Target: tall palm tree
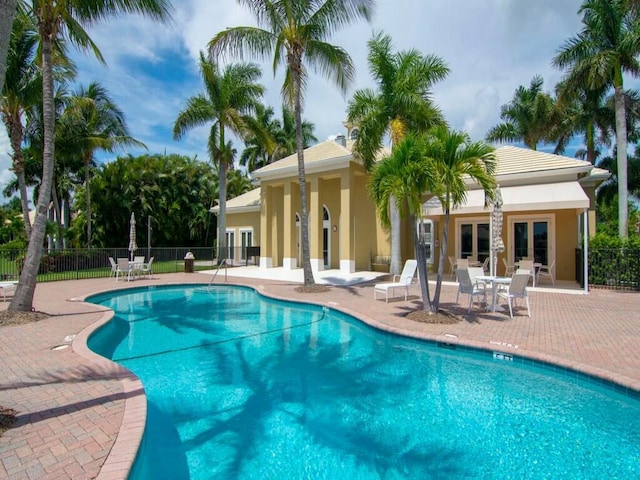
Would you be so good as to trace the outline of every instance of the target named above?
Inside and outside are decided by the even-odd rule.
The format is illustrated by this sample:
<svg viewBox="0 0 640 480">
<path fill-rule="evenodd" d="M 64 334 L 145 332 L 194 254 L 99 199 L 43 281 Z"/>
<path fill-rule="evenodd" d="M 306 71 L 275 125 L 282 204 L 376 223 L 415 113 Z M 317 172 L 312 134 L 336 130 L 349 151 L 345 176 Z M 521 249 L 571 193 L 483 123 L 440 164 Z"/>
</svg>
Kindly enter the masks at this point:
<svg viewBox="0 0 640 480">
<path fill-rule="evenodd" d="M 90 168 L 93 163 L 95 150 L 103 150 L 109 152 L 114 152 L 119 148 L 127 146 L 136 146 L 146 148 L 144 144 L 134 139 L 129 134 L 125 119 L 124 114 L 110 97 L 109 92 L 97 82 L 92 82 L 86 88 L 82 86 L 69 98 L 65 109 L 58 121 L 58 136 L 64 139 L 67 149 L 66 155 L 81 157 L 84 168 L 84 179 L 86 200 L 87 230 L 87 247 L 91 249 L 91 234 L 92 222 L 90 196 Z"/>
<path fill-rule="evenodd" d="M 627 0 L 586 0 L 578 11 L 583 15 L 582 23 L 584 28 L 577 35 L 567 40 L 553 60 L 555 66 L 568 70 L 567 81 L 571 82 L 580 79 L 586 79 L 588 87 L 594 89 L 606 85 L 612 85 L 614 89 L 616 145 L 618 174 L 619 216 L 619 237 L 626 238 L 628 234 L 627 129 L 624 96 L 624 73 L 636 76 L 640 73 L 638 58 L 640 51 L 640 19 L 637 11 L 629 7 Z"/>
<path fill-rule="evenodd" d="M 38 39 L 35 18 L 27 14 L 20 14 L 15 19 L 12 31 L 6 71 L 5 84 L 0 105 L 0 114 L 7 130 L 13 152 L 12 159 L 12 168 L 17 178 L 18 191 L 20 195 L 24 228 L 28 240 L 31 230 L 25 173 L 25 162 L 22 149 L 24 130 L 23 122 L 30 108 L 41 102 L 41 89 L 42 81 L 36 64 Z"/>
<path fill-rule="evenodd" d="M 422 201 L 424 193 L 428 191 L 437 191 L 438 185 L 431 159 L 425 156 L 425 137 L 409 133 L 396 144 L 390 156 L 384 158 L 372 168 L 370 179 L 368 185 L 369 194 L 374 202 L 379 217 L 383 226 L 387 228 L 391 226 L 391 211 L 392 205 L 391 198 L 395 199 L 394 205 L 401 217 L 408 213 L 413 231 L 414 248 L 417 261 L 419 278 L 425 280 L 419 282 L 423 301 L 423 311 L 431 311 L 431 302 L 429 290 L 426 254 L 419 241 L 417 227 L 417 219 L 422 217 Z"/>
<path fill-rule="evenodd" d="M 286 104 L 293 107 L 296 129 L 296 145 L 301 202 L 301 234 L 304 280 L 304 286 L 315 284 L 311 267 L 308 226 L 307 197 L 302 124 L 302 98 L 308 75 L 305 63 L 334 81 L 341 91 L 345 92 L 354 75 L 354 69 L 350 56 L 341 48 L 327 43 L 327 39 L 337 28 L 345 26 L 360 18 L 370 20 L 375 0 L 318 0 L 313 2 L 294 0 L 237 0 L 242 4 L 250 8 L 258 23 L 258 27 L 233 27 L 219 33 L 209 42 L 210 53 L 215 56 L 223 52 L 242 55 L 246 53 L 266 60 L 273 54 L 274 73 L 278 65 L 285 64 L 286 72 L 282 93 Z"/>
<path fill-rule="evenodd" d="M 562 154 L 569 141 L 577 134 L 583 134 L 586 151 L 586 160 L 595 165 L 599 145 L 610 146 L 610 135 L 613 131 L 615 118 L 614 112 L 607 103 L 607 97 L 608 87 L 604 86 L 598 89 L 588 89 L 584 83 L 576 89 L 565 82 L 560 82 L 556 87 L 558 94 L 558 106 L 561 113 L 558 126 L 559 132 L 557 143 L 554 153 Z"/>
<path fill-rule="evenodd" d="M 369 89 L 358 90 L 349 102 L 347 114 L 348 121 L 359 125 L 360 129 L 354 148 L 355 152 L 363 161 L 366 169 L 370 170 L 383 144 L 386 135 L 390 136 L 392 150 L 408 131 L 423 132 L 434 126 L 446 124 L 442 115 L 431 99 L 433 85 L 448 76 L 449 69 L 442 59 L 434 55 L 423 55 L 415 50 L 392 52 L 391 37 L 379 32 L 368 43 L 368 65 L 377 86 L 377 90 Z M 391 197 L 391 273 L 398 274 L 402 265 L 401 252 L 400 223 L 393 197 Z"/>
<path fill-rule="evenodd" d="M 12 29 L 13 22 L 16 11 L 17 0 L 0 0 L 0 91 L 2 91 L 4 83 L 6 68 L 6 62 L 9 45 L 9 41 Z"/>
<path fill-rule="evenodd" d="M 188 99 L 186 107 L 178 115 L 173 128 L 174 139 L 180 139 L 190 128 L 211 124 L 208 141 L 208 150 L 214 164 L 218 165 L 219 179 L 218 253 L 219 260 L 226 258 L 227 249 L 226 240 L 226 181 L 230 158 L 232 159 L 231 145 L 226 142 L 226 131 L 228 130 L 244 137 L 252 121 L 251 115 L 255 112 L 265 88 L 257 83 L 261 75 L 260 68 L 254 64 L 229 64 L 220 72 L 218 65 L 206 59 L 203 52 L 200 52 L 200 68 L 206 92 Z"/>
<path fill-rule="evenodd" d="M 26 259 L 14 297 L 8 308 L 12 310 L 31 311 L 33 306 L 33 300 L 45 233 L 47 211 L 51 195 L 54 161 L 54 135 L 55 125 L 53 55 L 55 42 L 63 38 L 83 50 L 92 50 L 99 60 L 103 61 L 102 55 L 83 27 L 97 23 L 106 18 L 125 13 L 136 13 L 160 20 L 168 20 L 170 7 L 167 0 L 77 0 L 66 2 L 59 2 L 51 0 L 33 0 L 30 5 L 33 13 L 38 20 L 38 29 L 40 41 L 43 97 L 43 121 L 44 127 L 43 170 L 42 181 L 36 209 L 36 217 L 31 234 Z"/>
<path fill-rule="evenodd" d="M 430 132 L 424 150 L 424 155 L 431 160 L 437 182 L 433 191 L 441 203 L 444 214 L 444 220 L 436 287 L 433 299 L 432 310 L 437 313 L 439 306 L 439 300 L 446 259 L 450 213 L 451 209 L 457 208 L 465 202 L 467 189 L 465 181 L 471 179 L 483 188 L 487 198 L 494 198 L 496 185 L 494 174 L 496 165 L 493 147 L 483 142 L 472 142 L 465 132 L 450 131 L 445 127 L 438 127 Z"/>
<path fill-rule="evenodd" d="M 513 99 L 508 103 L 501 106 L 501 119 L 505 121 L 490 129 L 486 136 L 486 140 L 492 142 L 511 142 L 522 141 L 528 148 L 536 150 L 539 143 L 543 141 L 553 141 L 550 127 L 553 123 L 555 108 L 555 99 L 543 91 L 543 78 L 537 75 L 533 77 L 529 87 L 520 86 L 516 89 Z"/>
</svg>

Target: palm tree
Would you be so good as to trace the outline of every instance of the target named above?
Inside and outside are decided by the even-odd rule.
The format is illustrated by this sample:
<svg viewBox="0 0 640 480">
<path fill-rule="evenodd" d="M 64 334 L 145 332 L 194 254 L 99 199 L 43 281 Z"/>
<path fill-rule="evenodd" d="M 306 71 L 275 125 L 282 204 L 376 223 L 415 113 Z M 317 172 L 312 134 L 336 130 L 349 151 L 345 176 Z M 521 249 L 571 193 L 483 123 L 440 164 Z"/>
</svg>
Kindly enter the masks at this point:
<svg viewBox="0 0 640 480">
<path fill-rule="evenodd" d="M 296 152 L 296 126 L 294 113 L 283 104 L 282 111 L 282 122 L 276 120 L 277 126 L 275 138 L 276 144 L 272 161 L 275 161 L 286 157 Z M 302 119 L 303 150 L 309 147 L 318 140 L 313 133 L 315 126 L 312 122 Z"/>
<path fill-rule="evenodd" d="M 0 92 L 3 89 L 6 69 L 6 62 L 9 45 L 9 41 L 12 29 L 13 22 L 16 11 L 17 0 L 0 0 Z"/>
<path fill-rule="evenodd" d="M 391 211 L 392 205 L 391 198 L 395 199 L 394 205 L 398 208 L 400 216 L 405 216 L 408 210 L 413 231 L 414 248 L 417 261 L 419 278 L 424 280 L 419 282 L 423 301 L 423 311 L 431 311 L 431 302 L 429 290 L 426 254 L 419 241 L 417 227 L 417 219 L 422 217 L 422 199 L 425 191 L 436 191 L 437 181 L 434 175 L 435 170 L 430 159 L 424 155 L 425 149 L 425 137 L 409 133 L 396 144 L 390 156 L 383 159 L 373 167 L 368 185 L 369 193 L 376 206 L 377 212 L 383 226 L 389 228 L 391 224 Z"/>
<path fill-rule="evenodd" d="M 84 168 L 84 178 L 86 201 L 87 231 L 87 247 L 91 248 L 91 234 L 92 222 L 90 196 L 90 168 L 94 160 L 94 151 L 99 150 L 113 152 L 121 147 L 134 145 L 140 147 L 147 148 L 144 144 L 136 140 L 129 135 L 123 112 L 118 107 L 110 97 L 108 91 L 97 82 L 92 82 L 86 88 L 81 86 L 69 99 L 65 108 L 58 122 L 58 131 L 56 135 L 65 140 L 68 155 L 81 157 Z"/>
<path fill-rule="evenodd" d="M 614 112 L 607 103 L 607 94 L 608 88 L 605 86 L 598 89 L 589 89 L 583 84 L 575 88 L 561 81 L 556 87 L 558 94 L 558 106 L 560 113 L 560 121 L 558 125 L 559 133 L 554 153 L 562 154 L 569 141 L 577 134 L 583 134 L 586 148 L 585 155 L 587 161 L 594 165 L 598 152 L 598 145 L 610 146 L 610 134 L 614 128 Z"/>
<path fill-rule="evenodd" d="M 431 161 L 437 183 L 432 191 L 440 201 L 444 214 L 444 221 L 436 286 L 432 306 L 432 311 L 437 312 L 439 307 L 439 300 L 446 259 L 450 216 L 450 211 L 465 203 L 467 187 L 465 181 L 471 179 L 483 188 L 488 198 L 494 198 L 496 185 L 494 174 L 496 164 L 492 146 L 481 142 L 472 142 L 467 134 L 463 132 L 450 131 L 445 127 L 438 127 L 431 131 L 425 144 L 424 153 Z"/>
<path fill-rule="evenodd" d="M 445 124 L 441 113 L 431 100 L 431 89 L 435 83 L 444 79 L 449 74 L 449 69 L 441 59 L 433 54 L 425 56 L 415 50 L 392 52 L 391 37 L 378 32 L 368 43 L 368 64 L 377 86 L 377 90 L 368 89 L 358 90 L 348 104 L 348 121 L 359 125 L 360 129 L 354 148 L 357 155 L 362 159 L 367 170 L 371 168 L 381 148 L 385 136 L 390 135 L 392 150 L 408 131 L 423 132 L 434 126 Z M 391 273 L 398 274 L 402 266 L 401 251 L 400 224 L 392 196 L 391 201 Z"/>
<path fill-rule="evenodd" d="M 640 64 L 637 58 L 640 53 L 640 23 L 638 13 L 628 5 L 627 0 L 586 0 L 578 12 L 583 14 L 583 28 L 580 33 L 566 41 L 552 62 L 558 67 L 568 69 L 567 81 L 572 82 L 581 79 L 586 79 L 588 88 L 595 89 L 605 85 L 612 85 L 614 89 L 616 145 L 617 156 L 619 208 L 619 234 L 621 238 L 627 238 L 628 212 L 627 135 L 623 76 L 625 72 L 635 76 L 640 73 Z"/>
<path fill-rule="evenodd" d="M 492 142 L 511 142 L 522 141 L 528 148 L 536 150 L 539 142 L 546 141 L 554 141 L 550 125 L 553 125 L 555 106 L 555 100 L 542 90 L 544 79 L 540 76 L 534 76 L 528 88 L 521 86 L 516 89 L 513 99 L 508 103 L 501 106 L 501 119 L 505 121 L 490 129 L 486 136 L 486 140 Z"/>
<path fill-rule="evenodd" d="M 136 13 L 160 20 L 168 20 L 170 7 L 167 0 L 78 0 L 71 2 L 55 2 L 51 0 L 34 0 L 31 4 L 32 12 L 38 20 L 38 29 L 40 41 L 41 59 L 44 137 L 43 150 L 43 170 L 42 181 L 36 209 L 36 217 L 31 234 L 26 259 L 14 297 L 8 310 L 30 311 L 33 307 L 33 300 L 45 233 L 47 211 L 51 195 L 54 161 L 54 139 L 55 123 L 53 63 L 54 44 L 63 37 L 83 50 L 92 50 L 99 60 L 103 61 L 102 55 L 83 27 L 96 23 L 108 17 L 124 13 Z"/>
<path fill-rule="evenodd" d="M 294 0 L 237 0 L 251 9 L 258 23 L 258 27 L 233 27 L 219 33 L 209 42 L 210 53 L 214 56 L 226 51 L 241 55 L 245 53 L 267 60 L 273 54 L 274 70 L 280 64 L 285 64 L 286 73 L 282 91 L 286 105 L 293 107 L 296 129 L 296 146 L 301 203 L 301 236 L 304 278 L 304 286 L 315 284 L 311 268 L 308 225 L 307 197 L 302 124 L 302 98 L 308 75 L 305 62 L 328 78 L 333 79 L 341 91 L 345 92 L 354 75 L 354 67 L 348 54 L 342 48 L 326 43 L 329 36 L 339 27 L 345 26 L 359 18 L 371 19 L 374 0 L 320 0 L 313 2 Z"/>
<path fill-rule="evenodd" d="M 15 20 L 12 31 L 9 52 L 7 59 L 6 78 L 0 106 L 0 113 L 7 130 L 13 152 L 12 159 L 12 168 L 17 178 L 17 182 L 21 203 L 24 228 L 28 239 L 31 231 L 25 174 L 25 162 L 22 150 L 24 131 L 23 123 L 31 107 L 41 102 L 41 88 L 42 82 L 36 62 L 38 39 L 35 18 L 26 14 L 20 14 Z"/>
<path fill-rule="evenodd" d="M 275 136 L 278 128 L 277 121 L 272 118 L 274 113 L 273 108 L 260 104 L 256 106 L 255 123 L 262 133 L 262 135 L 256 134 L 249 135 L 245 142 L 245 147 L 240 157 L 239 162 L 241 166 L 246 166 L 248 171 L 251 172 L 269 164 L 272 160 L 272 156 L 275 149 Z"/>
<path fill-rule="evenodd" d="M 187 106 L 178 115 L 173 128 L 174 139 L 180 139 L 191 128 L 211 123 L 208 142 L 208 150 L 213 162 L 218 165 L 219 179 L 218 253 L 219 260 L 225 259 L 227 251 L 226 238 L 226 179 L 229 168 L 229 159 L 233 157 L 230 143 L 228 144 L 225 137 L 227 129 L 241 136 L 245 136 L 251 122 L 251 116 L 260 104 L 259 100 L 264 91 L 264 87 L 255 82 L 262 76 L 259 67 L 254 64 L 229 64 L 221 73 L 218 65 L 207 60 L 201 51 L 200 56 L 200 68 L 205 88 L 207 94 L 200 94 L 187 100 Z"/>
</svg>

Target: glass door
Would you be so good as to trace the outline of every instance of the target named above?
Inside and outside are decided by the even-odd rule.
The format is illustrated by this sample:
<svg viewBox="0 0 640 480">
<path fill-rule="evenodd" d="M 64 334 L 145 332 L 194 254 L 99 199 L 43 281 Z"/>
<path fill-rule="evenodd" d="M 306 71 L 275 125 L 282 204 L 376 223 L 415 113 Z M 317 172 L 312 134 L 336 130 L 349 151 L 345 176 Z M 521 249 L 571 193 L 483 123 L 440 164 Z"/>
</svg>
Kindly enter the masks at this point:
<svg viewBox="0 0 640 480">
<path fill-rule="evenodd" d="M 241 240 L 241 249 L 240 256 L 241 260 L 246 260 L 246 256 L 247 248 L 252 246 L 252 238 L 253 230 L 240 230 Z"/>
<path fill-rule="evenodd" d="M 233 230 L 228 230 L 226 233 L 227 256 L 226 258 L 233 261 L 234 259 L 234 255 L 235 235 L 235 231 Z"/>
<path fill-rule="evenodd" d="M 535 262 L 544 265 L 548 265 L 549 255 L 549 221 L 526 220 L 528 221 L 518 221 L 513 223 L 513 229 L 514 261 L 517 262 L 524 258 L 532 259 Z"/>
<path fill-rule="evenodd" d="M 473 257 L 482 263 L 490 254 L 490 227 L 489 223 L 481 222 L 464 222 L 459 224 L 459 232 L 460 258 L 464 258 Z"/>
</svg>

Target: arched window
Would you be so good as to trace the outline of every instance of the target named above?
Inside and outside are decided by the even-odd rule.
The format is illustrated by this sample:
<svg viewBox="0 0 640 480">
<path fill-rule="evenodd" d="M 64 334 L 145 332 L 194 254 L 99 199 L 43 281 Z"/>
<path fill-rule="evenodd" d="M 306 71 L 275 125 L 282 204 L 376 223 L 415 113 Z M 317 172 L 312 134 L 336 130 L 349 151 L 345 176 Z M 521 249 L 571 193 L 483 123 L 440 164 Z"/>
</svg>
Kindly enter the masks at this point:
<svg viewBox="0 0 640 480">
<path fill-rule="evenodd" d="M 351 130 L 350 135 L 350 140 L 355 140 L 358 138 L 359 134 L 359 129 L 355 128 Z"/>
</svg>

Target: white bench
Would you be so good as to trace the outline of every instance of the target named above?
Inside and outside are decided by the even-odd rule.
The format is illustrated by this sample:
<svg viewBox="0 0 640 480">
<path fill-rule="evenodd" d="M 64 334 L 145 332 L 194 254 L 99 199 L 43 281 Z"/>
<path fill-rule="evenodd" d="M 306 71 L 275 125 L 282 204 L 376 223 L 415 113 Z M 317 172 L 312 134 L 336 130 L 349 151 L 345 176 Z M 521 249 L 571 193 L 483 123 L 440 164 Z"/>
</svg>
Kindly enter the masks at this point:
<svg viewBox="0 0 640 480">
<path fill-rule="evenodd" d="M 17 285 L 18 285 L 18 281 L 7 281 L 5 282 L 0 282 L 0 288 L 2 289 L 3 297 L 3 301 L 6 302 L 6 298 L 7 292 L 8 290 L 12 290 L 14 292 Z"/>
</svg>

